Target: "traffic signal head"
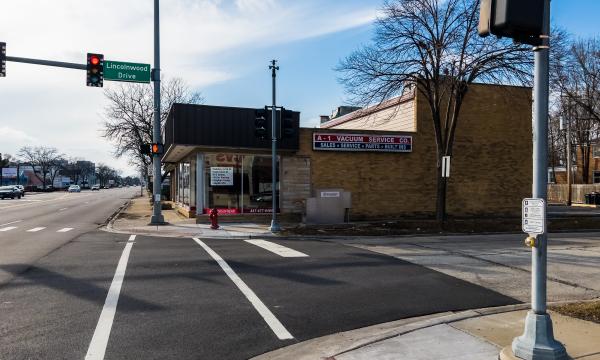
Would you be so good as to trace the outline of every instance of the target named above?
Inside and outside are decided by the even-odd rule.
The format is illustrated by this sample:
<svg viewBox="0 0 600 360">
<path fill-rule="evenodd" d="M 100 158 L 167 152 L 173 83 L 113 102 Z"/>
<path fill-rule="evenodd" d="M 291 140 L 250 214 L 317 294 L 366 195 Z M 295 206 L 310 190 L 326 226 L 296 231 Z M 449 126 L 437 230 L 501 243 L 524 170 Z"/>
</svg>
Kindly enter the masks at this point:
<svg viewBox="0 0 600 360">
<path fill-rule="evenodd" d="M 266 138 L 267 136 L 267 113 L 266 109 L 259 109 L 255 110 L 255 137 L 262 139 Z"/>
<path fill-rule="evenodd" d="M 284 109 L 282 109 L 282 127 L 281 125 L 282 131 L 282 137 L 287 138 L 291 138 L 295 135 L 296 131 L 295 123 L 293 117 L 293 111 Z"/>
<path fill-rule="evenodd" d="M 6 43 L 2 42 L 0 42 L 0 77 L 5 77 L 6 75 Z"/>
<path fill-rule="evenodd" d="M 511 38 L 518 42 L 538 46 L 543 43 L 539 35 L 543 35 L 544 7 L 545 0 L 481 0 L 480 5 L 480 19 L 478 31 L 481 36 L 486 36 L 492 34 L 501 37 L 506 37 Z"/>
<path fill-rule="evenodd" d="M 87 53 L 87 86 L 96 87 L 103 87 L 103 77 L 104 75 L 103 70 L 104 60 L 102 54 L 95 54 Z"/>
<path fill-rule="evenodd" d="M 151 144 L 147 143 L 143 143 L 145 144 L 140 145 L 140 153 L 143 155 L 151 155 Z"/>
<path fill-rule="evenodd" d="M 152 143 L 154 144 L 151 144 L 151 151 L 152 155 L 159 155 L 163 154 L 163 150 L 164 148 L 163 144 L 156 143 Z"/>
</svg>

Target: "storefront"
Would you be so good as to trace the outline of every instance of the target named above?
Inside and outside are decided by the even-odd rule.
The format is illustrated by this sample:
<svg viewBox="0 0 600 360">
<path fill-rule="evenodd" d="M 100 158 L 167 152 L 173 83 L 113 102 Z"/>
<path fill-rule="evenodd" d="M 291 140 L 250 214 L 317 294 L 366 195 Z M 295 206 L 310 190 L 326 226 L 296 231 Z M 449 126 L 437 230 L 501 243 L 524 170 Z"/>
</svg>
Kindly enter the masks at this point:
<svg viewBox="0 0 600 360">
<path fill-rule="evenodd" d="M 427 103 L 415 94 L 349 114 L 323 124 L 321 128 L 299 128 L 300 113 L 294 112 L 294 135 L 278 142 L 277 175 L 275 190 L 272 184 L 271 145 L 270 136 L 263 139 L 255 137 L 255 109 L 174 104 L 165 126 L 165 153 L 162 160 L 172 179 L 171 195 L 181 212 L 202 221 L 210 209 L 216 208 L 223 215 L 270 217 L 274 190 L 277 198 L 277 212 L 299 221 L 305 219 L 312 206 L 333 199 L 315 199 L 324 194 L 339 197 L 339 203 L 346 207 L 344 218 L 352 220 L 431 216 L 435 215 L 435 199 L 437 180 L 436 143 Z M 487 214 L 514 216 L 520 212 L 521 199 L 529 195 L 531 183 L 531 90 L 526 88 L 477 85 L 471 87 L 461 111 L 461 121 L 457 128 L 447 194 L 447 211 L 450 216 L 481 216 Z"/>
<path fill-rule="evenodd" d="M 206 214 L 215 207 L 221 214 L 272 214 L 273 185 L 272 159 L 270 153 L 270 141 L 266 139 L 258 139 L 254 137 L 254 129 L 246 125 L 254 125 L 255 114 L 254 109 L 184 105 L 174 104 L 165 129 L 165 140 L 172 139 L 179 142 L 166 142 L 166 152 L 163 162 L 169 162 L 167 166 L 176 185 L 171 189 L 172 197 L 186 215 Z M 283 140 L 280 145 L 283 154 L 290 154 L 297 145 L 299 114 L 295 112 L 296 126 L 296 133 L 294 137 Z M 187 138 L 190 129 L 194 129 L 205 136 L 195 138 Z M 275 195 L 279 197 L 279 175 L 276 176 Z M 215 128 L 214 118 L 222 120 Z M 237 130 L 245 133 L 233 134 Z M 228 145 L 227 149 L 223 148 L 224 143 Z M 277 211 L 282 211 L 278 206 Z"/>
</svg>

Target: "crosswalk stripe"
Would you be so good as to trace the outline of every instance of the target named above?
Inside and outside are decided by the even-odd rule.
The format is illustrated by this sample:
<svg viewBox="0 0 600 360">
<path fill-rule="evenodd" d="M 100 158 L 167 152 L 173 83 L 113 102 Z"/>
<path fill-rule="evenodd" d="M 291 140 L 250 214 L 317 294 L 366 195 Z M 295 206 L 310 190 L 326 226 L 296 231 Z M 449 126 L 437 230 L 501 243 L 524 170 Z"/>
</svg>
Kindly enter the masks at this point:
<svg viewBox="0 0 600 360">
<path fill-rule="evenodd" d="M 3 232 L 12 230 L 18 228 L 13 226 L 12 226 L 10 227 L 0 228 L 0 231 Z"/>
<path fill-rule="evenodd" d="M 67 232 L 71 230 L 73 230 L 73 228 L 64 228 L 57 231 L 58 232 Z"/>
<path fill-rule="evenodd" d="M 26 231 L 29 232 L 37 232 L 42 230 L 46 228 L 44 227 L 38 227 L 34 228 Z"/>
<path fill-rule="evenodd" d="M 252 244 L 274 253 L 282 257 L 308 257 L 308 255 L 290 248 L 271 242 L 264 240 L 245 240 L 245 242 Z"/>
</svg>

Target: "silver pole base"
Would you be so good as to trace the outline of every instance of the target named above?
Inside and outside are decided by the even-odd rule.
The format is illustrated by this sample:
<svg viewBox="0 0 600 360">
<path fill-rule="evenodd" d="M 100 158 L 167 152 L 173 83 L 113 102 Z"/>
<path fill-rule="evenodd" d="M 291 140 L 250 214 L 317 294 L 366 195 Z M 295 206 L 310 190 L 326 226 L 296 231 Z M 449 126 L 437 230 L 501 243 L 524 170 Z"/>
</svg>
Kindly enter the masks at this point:
<svg viewBox="0 0 600 360">
<path fill-rule="evenodd" d="M 277 222 L 272 220 L 271 223 L 269 230 L 272 232 L 280 232 L 282 230 L 278 223 Z"/>
<path fill-rule="evenodd" d="M 549 314 L 538 315 L 529 310 L 525 320 L 525 325 L 524 334 L 514 339 L 512 343 L 512 349 L 515 356 L 527 360 L 569 360 L 565 347 L 559 342 L 554 339 L 552 322 Z"/>
<path fill-rule="evenodd" d="M 150 223 L 150 225 L 165 225 L 166 223 L 162 214 L 156 215 L 152 215 Z"/>
</svg>

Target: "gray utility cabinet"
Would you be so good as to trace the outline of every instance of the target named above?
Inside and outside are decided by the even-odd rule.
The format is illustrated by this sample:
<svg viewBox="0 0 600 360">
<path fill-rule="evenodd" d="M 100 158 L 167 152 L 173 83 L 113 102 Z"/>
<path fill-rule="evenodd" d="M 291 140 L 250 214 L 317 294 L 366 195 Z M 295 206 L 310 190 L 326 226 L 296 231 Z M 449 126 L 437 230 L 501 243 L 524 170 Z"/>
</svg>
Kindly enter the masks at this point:
<svg viewBox="0 0 600 360">
<path fill-rule="evenodd" d="M 349 211 L 351 207 L 351 193 L 338 188 L 330 189 L 316 189 L 314 192 L 314 197 L 308 198 L 306 202 L 306 212 L 305 223 L 310 224 L 329 224 L 344 223 L 348 219 Z"/>
</svg>

